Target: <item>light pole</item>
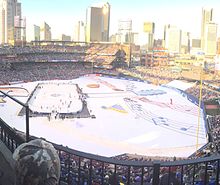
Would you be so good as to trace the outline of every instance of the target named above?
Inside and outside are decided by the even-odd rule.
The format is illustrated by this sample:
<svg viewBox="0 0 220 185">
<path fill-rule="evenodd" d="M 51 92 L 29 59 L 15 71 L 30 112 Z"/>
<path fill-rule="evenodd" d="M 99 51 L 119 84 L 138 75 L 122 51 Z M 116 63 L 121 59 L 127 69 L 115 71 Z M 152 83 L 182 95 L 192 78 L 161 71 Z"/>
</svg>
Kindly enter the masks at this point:
<svg viewBox="0 0 220 185">
<path fill-rule="evenodd" d="M 200 123 L 201 108 L 202 98 L 202 80 L 203 82 L 202 78 L 203 72 L 202 74 L 202 69 L 200 69 L 200 79 L 199 94 L 199 98 L 198 113 L 198 122 L 197 126 L 196 141 L 196 153 L 198 152 L 199 138 Z"/>
<path fill-rule="evenodd" d="M 130 68 L 131 64 L 132 60 L 131 62 L 132 52 L 131 38 L 131 30 L 129 30 L 129 66 L 128 67 Z"/>
</svg>

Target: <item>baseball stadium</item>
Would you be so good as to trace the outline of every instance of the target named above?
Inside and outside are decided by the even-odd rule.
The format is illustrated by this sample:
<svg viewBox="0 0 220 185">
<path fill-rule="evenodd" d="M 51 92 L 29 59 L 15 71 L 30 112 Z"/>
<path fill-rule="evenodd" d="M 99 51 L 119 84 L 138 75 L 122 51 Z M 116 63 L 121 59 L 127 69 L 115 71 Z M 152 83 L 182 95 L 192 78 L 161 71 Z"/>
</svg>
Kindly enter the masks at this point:
<svg viewBox="0 0 220 185">
<path fill-rule="evenodd" d="M 22 47 L 4 47 L 0 49 L 0 108 L 1 116 L 0 123 L 1 139 L 12 152 L 19 145 L 27 141 L 37 138 L 41 138 L 53 144 L 59 154 L 61 163 L 61 171 L 60 184 L 116 184 L 120 183 L 127 184 L 158 184 L 159 176 L 166 172 L 171 173 L 174 166 L 181 184 L 194 184 L 198 179 L 198 173 L 201 169 L 205 169 L 205 175 L 218 184 L 219 178 L 219 157 L 218 138 L 220 119 L 218 113 L 219 105 L 217 100 L 219 96 L 218 80 L 202 81 L 194 70 L 181 73 L 175 72 L 168 66 L 161 71 L 161 67 L 131 67 L 127 46 L 116 44 L 95 43 L 91 44 L 74 43 L 64 44 L 51 44 L 47 43 Z M 112 178 L 115 183 L 111 183 Z"/>
</svg>

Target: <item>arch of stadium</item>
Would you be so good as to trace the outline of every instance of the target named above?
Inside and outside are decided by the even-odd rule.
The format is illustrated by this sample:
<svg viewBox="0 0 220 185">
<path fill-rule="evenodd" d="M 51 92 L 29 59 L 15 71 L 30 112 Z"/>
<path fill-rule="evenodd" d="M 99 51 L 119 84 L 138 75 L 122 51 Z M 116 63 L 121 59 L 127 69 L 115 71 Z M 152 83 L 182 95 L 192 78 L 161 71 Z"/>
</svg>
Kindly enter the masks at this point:
<svg viewBox="0 0 220 185">
<path fill-rule="evenodd" d="M 90 74 L 71 80 L 63 80 L 41 81 L 14 84 L 10 86 L 1 86 L 1 90 L 6 92 L 21 101 L 29 104 L 30 112 L 30 135 L 44 138 L 54 143 L 61 144 L 77 150 L 109 157 L 127 153 L 144 155 L 148 156 L 187 157 L 193 153 L 208 142 L 204 107 L 202 104 L 199 115 L 198 100 L 190 95 L 180 90 L 164 86 L 155 86 L 144 81 L 100 75 Z M 8 98 L 4 98 L 0 104 L 1 118 L 12 127 L 20 131 L 25 132 L 24 115 L 24 111 L 20 105 L 16 104 Z"/>
</svg>

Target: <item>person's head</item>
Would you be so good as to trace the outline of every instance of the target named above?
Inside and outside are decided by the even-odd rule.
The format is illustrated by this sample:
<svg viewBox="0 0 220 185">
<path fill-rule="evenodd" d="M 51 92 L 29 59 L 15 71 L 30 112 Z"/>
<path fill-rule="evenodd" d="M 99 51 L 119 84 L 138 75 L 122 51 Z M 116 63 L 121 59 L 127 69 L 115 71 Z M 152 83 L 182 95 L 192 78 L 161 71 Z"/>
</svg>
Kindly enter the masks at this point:
<svg viewBox="0 0 220 185">
<path fill-rule="evenodd" d="M 58 184 L 60 175 L 60 162 L 59 157 L 57 153 L 52 144 L 49 143 L 41 139 L 37 139 L 31 141 L 27 143 L 22 144 L 14 151 L 13 156 L 15 162 L 16 184 L 17 185 L 53 185 Z"/>
</svg>

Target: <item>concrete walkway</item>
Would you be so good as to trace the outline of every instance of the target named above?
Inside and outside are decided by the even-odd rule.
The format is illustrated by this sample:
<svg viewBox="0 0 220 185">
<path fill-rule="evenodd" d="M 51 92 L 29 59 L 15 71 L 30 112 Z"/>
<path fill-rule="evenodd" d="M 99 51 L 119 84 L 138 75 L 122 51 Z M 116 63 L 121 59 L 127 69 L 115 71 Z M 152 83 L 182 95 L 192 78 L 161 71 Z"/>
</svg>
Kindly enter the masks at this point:
<svg viewBox="0 0 220 185">
<path fill-rule="evenodd" d="M 13 160 L 11 151 L 9 150 L 8 149 L 0 139 L 0 185 L 15 185 L 15 179 L 14 164 L 14 160 Z"/>
</svg>

